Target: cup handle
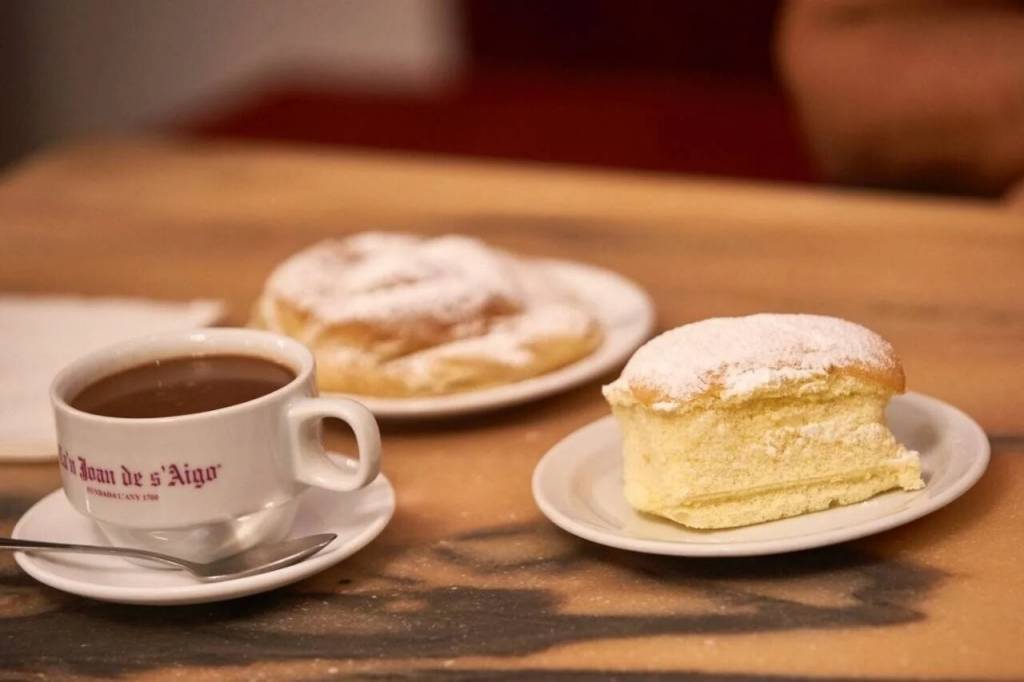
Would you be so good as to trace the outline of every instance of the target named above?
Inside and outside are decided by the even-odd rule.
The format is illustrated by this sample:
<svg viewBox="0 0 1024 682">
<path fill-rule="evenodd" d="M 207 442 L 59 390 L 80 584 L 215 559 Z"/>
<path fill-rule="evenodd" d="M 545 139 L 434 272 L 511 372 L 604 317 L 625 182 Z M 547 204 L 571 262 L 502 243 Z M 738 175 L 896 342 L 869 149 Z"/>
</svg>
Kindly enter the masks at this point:
<svg viewBox="0 0 1024 682">
<path fill-rule="evenodd" d="M 369 485 L 379 474 L 381 445 L 379 428 L 371 412 L 361 404 L 350 399 L 314 397 L 298 399 L 289 405 L 286 412 L 294 474 L 297 480 L 309 485 L 336 491 L 354 491 Z M 358 448 L 358 463 L 353 469 L 336 465 L 326 455 L 320 440 L 321 420 L 326 417 L 335 417 L 347 423 L 354 433 Z"/>
</svg>

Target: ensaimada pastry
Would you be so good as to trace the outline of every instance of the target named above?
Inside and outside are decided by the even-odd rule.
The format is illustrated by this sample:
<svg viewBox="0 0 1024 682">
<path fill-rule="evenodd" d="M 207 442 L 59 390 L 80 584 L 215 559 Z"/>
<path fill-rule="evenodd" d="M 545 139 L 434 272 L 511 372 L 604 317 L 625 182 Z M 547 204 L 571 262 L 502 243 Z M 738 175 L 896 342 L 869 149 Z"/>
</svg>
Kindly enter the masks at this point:
<svg viewBox="0 0 1024 682">
<path fill-rule="evenodd" d="M 298 339 L 311 348 L 316 356 L 319 388 L 326 391 L 390 397 L 434 396 L 513 382 L 545 373 L 587 356 L 602 342 L 602 331 L 597 319 L 548 264 L 492 248 L 477 239 L 455 235 L 427 238 L 407 234 L 372 232 L 318 243 L 290 257 L 272 272 L 257 306 L 254 324 Z"/>
</svg>

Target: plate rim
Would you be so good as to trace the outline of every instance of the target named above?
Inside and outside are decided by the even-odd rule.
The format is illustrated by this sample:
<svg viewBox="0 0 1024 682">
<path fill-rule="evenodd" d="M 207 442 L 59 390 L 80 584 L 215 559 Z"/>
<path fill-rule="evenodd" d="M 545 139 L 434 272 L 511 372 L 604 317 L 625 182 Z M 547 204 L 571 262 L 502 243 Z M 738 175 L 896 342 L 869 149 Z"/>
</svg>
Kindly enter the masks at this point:
<svg viewBox="0 0 1024 682">
<path fill-rule="evenodd" d="M 141 605 L 166 606 L 219 602 L 265 592 L 294 583 L 317 574 L 356 553 L 370 543 L 387 527 L 397 508 L 394 487 L 382 472 L 371 485 L 379 485 L 387 500 L 386 511 L 376 517 L 346 542 L 297 564 L 261 574 L 217 582 L 161 587 L 101 585 L 65 577 L 43 568 L 39 560 L 22 551 L 15 551 L 14 557 L 18 566 L 36 580 L 50 587 L 64 592 L 105 602 Z M 64 495 L 63 488 L 57 488 L 41 498 L 22 514 L 12 531 L 12 538 L 19 538 L 30 515 L 45 504 L 52 504 L 51 498 Z M 65 497 L 64 504 L 70 506 Z"/>
<path fill-rule="evenodd" d="M 531 490 L 536 504 L 550 521 L 567 532 L 595 543 L 628 551 L 669 556 L 710 557 L 766 556 L 822 547 L 870 536 L 909 523 L 948 505 L 972 488 L 986 471 L 991 457 L 991 447 L 986 433 L 976 421 L 957 407 L 931 396 L 912 391 L 893 398 L 925 403 L 931 415 L 936 408 L 954 416 L 968 429 L 979 447 L 971 452 L 971 459 L 963 473 L 936 496 L 898 511 L 852 525 L 784 539 L 743 541 L 732 543 L 702 543 L 631 537 L 594 528 L 566 513 L 542 491 L 549 467 L 564 456 L 560 451 L 569 449 L 572 440 L 582 437 L 585 430 L 606 428 L 609 421 L 617 426 L 614 416 L 608 415 L 587 423 L 558 441 L 544 454 L 536 466 L 531 479 Z M 823 510 L 818 514 L 827 514 L 830 510 Z"/>
<path fill-rule="evenodd" d="M 407 398 L 382 398 L 357 394 L 323 391 L 322 396 L 347 398 L 360 402 L 374 413 L 375 417 L 385 419 L 424 420 L 477 413 L 539 400 L 583 384 L 613 369 L 627 360 L 635 350 L 653 335 L 656 322 L 656 310 L 652 296 L 635 281 L 611 269 L 573 260 L 542 258 L 536 260 L 552 268 L 581 271 L 613 280 L 636 300 L 638 319 L 634 327 L 629 328 L 629 344 L 623 343 L 622 349 L 604 358 L 600 357 L 601 346 L 574 362 L 546 373 L 511 383 L 445 395 Z M 579 376 L 561 377 L 567 373 L 579 373 Z"/>
</svg>

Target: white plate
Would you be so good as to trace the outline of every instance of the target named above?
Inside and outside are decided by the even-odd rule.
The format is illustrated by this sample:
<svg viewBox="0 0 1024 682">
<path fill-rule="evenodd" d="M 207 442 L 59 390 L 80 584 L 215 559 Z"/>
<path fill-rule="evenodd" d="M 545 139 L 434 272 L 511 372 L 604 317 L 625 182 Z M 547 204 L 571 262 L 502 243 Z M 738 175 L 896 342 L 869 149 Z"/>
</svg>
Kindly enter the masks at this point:
<svg viewBox="0 0 1024 682">
<path fill-rule="evenodd" d="M 370 486 L 352 493 L 341 493 L 313 488 L 303 495 L 291 537 L 328 532 L 339 535 L 325 549 L 303 562 L 263 574 L 219 582 L 203 583 L 182 571 L 144 567 L 116 557 L 49 553 L 15 553 L 16 561 L 26 572 L 39 581 L 59 590 L 104 601 L 156 605 L 190 604 L 225 600 L 267 591 L 304 579 L 337 563 L 364 547 L 384 529 L 395 510 L 395 496 L 389 481 L 381 474 Z M 106 544 L 93 523 L 70 506 L 62 490 L 55 490 L 29 509 L 12 531 L 14 538 L 88 544 Z"/>
<path fill-rule="evenodd" d="M 564 530 L 596 543 L 638 552 L 683 556 L 740 556 L 773 554 L 823 546 L 870 535 L 907 523 L 945 506 L 967 491 L 983 474 L 989 461 L 989 443 L 982 429 L 963 412 L 939 400 L 919 394 L 910 393 L 893 399 L 886 413 L 889 425 L 901 443 L 920 452 L 925 488 L 919 491 L 886 493 L 857 504 L 746 527 L 714 531 L 695 530 L 634 511 L 623 497 L 621 437 L 617 422 L 610 415 L 581 428 L 554 446 L 540 461 L 533 475 L 533 495 L 543 514 Z"/>
<path fill-rule="evenodd" d="M 573 262 L 550 260 L 544 262 L 591 310 L 602 326 L 604 337 L 602 344 L 592 353 L 576 362 L 540 376 L 509 384 L 443 396 L 412 398 L 380 398 L 358 395 L 343 395 L 360 401 L 378 417 L 395 418 L 423 418 L 472 413 L 535 400 L 581 384 L 605 374 L 624 362 L 652 333 L 654 325 L 654 306 L 646 292 L 635 283 L 609 270 Z"/>
</svg>

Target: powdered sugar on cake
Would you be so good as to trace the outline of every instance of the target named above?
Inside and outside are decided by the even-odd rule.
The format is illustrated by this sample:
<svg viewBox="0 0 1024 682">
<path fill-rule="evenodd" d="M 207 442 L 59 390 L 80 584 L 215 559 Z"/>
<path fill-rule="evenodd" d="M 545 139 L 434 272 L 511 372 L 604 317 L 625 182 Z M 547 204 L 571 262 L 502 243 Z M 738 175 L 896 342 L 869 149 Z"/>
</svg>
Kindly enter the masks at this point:
<svg viewBox="0 0 1024 682">
<path fill-rule="evenodd" d="M 640 348 L 628 363 L 619 379 L 604 388 L 605 395 L 611 400 L 627 402 L 632 399 L 632 388 L 642 388 L 663 397 L 651 407 L 666 411 L 676 409 L 684 402 L 715 388 L 726 398 L 743 396 L 793 380 L 805 380 L 824 375 L 835 368 L 856 366 L 888 370 L 894 366 L 893 349 L 884 339 L 862 326 L 837 318 L 810 315 L 760 314 L 736 318 L 714 318 L 683 326 L 660 335 Z"/>
</svg>

